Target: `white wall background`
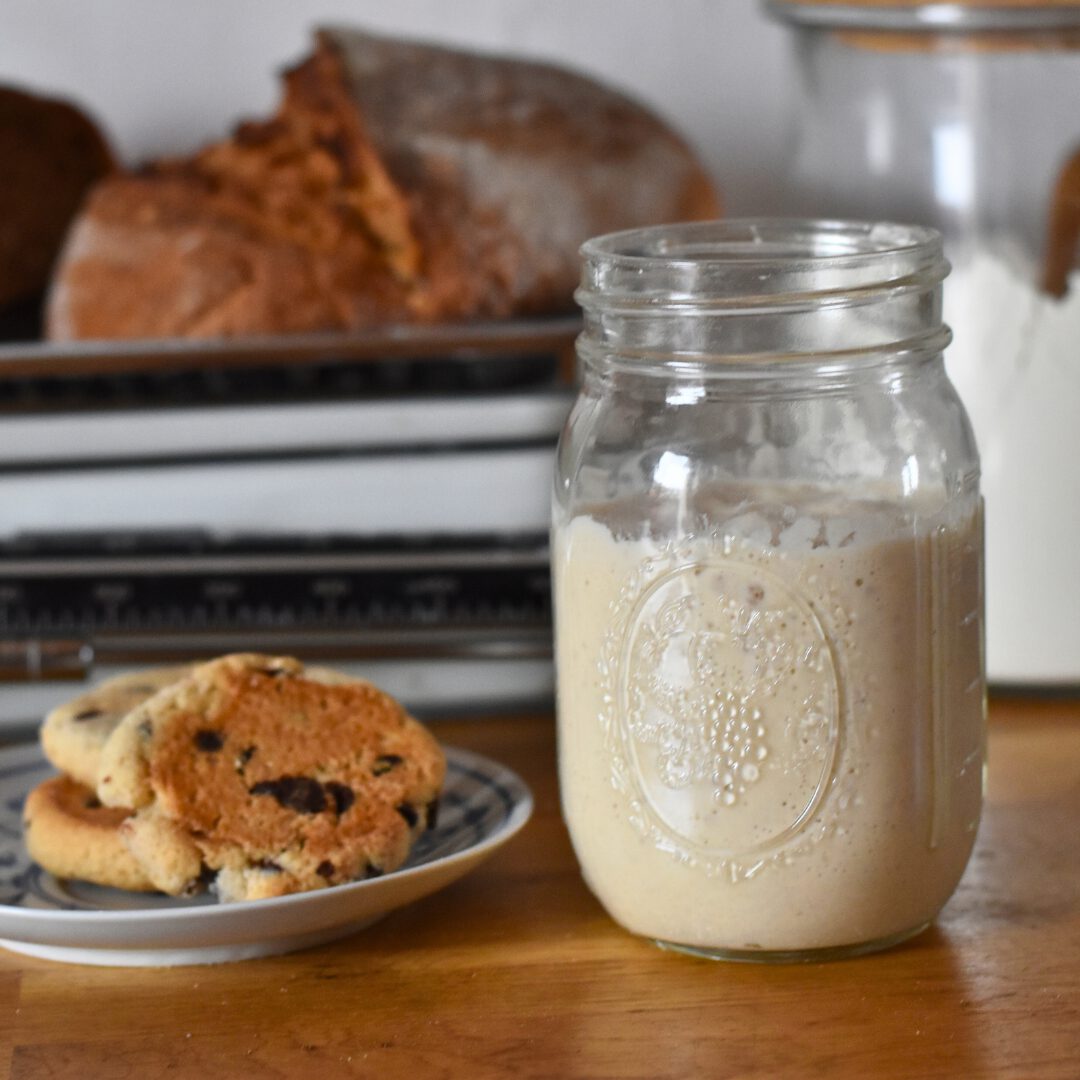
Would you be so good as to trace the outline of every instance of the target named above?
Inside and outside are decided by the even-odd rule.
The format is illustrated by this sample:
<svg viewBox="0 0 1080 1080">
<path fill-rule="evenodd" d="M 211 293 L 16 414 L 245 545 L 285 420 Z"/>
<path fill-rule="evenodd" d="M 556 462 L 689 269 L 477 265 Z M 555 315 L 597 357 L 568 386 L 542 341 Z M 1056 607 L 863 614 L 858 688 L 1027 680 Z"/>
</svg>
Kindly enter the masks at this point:
<svg viewBox="0 0 1080 1080">
<path fill-rule="evenodd" d="M 786 32 L 766 19 L 755 0 L 359 0 L 0 0 L 0 81 L 79 99 L 103 123 L 126 160 L 186 151 L 223 133 L 241 116 L 266 114 L 277 98 L 275 72 L 299 58 L 307 49 L 310 27 L 329 21 L 531 55 L 570 64 L 635 94 L 671 120 L 693 141 L 724 190 L 729 212 L 743 214 L 783 211 L 781 160 L 790 68 Z"/>
</svg>

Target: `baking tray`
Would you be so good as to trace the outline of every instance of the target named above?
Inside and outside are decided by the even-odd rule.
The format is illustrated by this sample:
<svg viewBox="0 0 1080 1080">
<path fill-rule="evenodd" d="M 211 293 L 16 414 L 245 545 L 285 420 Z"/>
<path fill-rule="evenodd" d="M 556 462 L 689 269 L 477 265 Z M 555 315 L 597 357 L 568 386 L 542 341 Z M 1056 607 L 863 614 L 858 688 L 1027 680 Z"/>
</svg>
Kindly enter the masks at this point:
<svg viewBox="0 0 1080 1080">
<path fill-rule="evenodd" d="M 572 397 L 573 345 L 581 323 L 576 316 L 456 325 L 390 327 L 375 332 L 199 341 L 106 341 L 59 345 L 30 342 L 0 344 L 0 418 L 9 439 L 0 452 L 0 480 L 8 487 L 0 526 L 0 729 L 27 723 L 85 684 L 119 670 L 249 648 L 291 652 L 375 679 L 416 708 L 549 699 L 552 679 L 546 513 L 545 465 Z M 255 474 L 272 487 L 289 484 L 334 517 L 330 523 L 292 507 L 280 520 L 219 521 L 205 498 L 219 489 L 235 517 L 238 489 L 261 506 Z M 82 523 L 73 499 L 56 493 L 62 481 L 92 502 Z M 183 520 L 157 521 L 153 508 L 164 500 Z M 535 488 L 537 507 L 522 504 Z"/>
<path fill-rule="evenodd" d="M 394 326 L 358 333 L 332 333 L 206 340 L 96 341 L 61 344 L 20 342 L 0 344 L 0 413 L 41 412 L 219 403 L 258 403 L 424 394 L 455 394 L 517 389 L 573 379 L 573 344 L 581 324 L 577 315 L 553 318 L 424 326 Z"/>
</svg>

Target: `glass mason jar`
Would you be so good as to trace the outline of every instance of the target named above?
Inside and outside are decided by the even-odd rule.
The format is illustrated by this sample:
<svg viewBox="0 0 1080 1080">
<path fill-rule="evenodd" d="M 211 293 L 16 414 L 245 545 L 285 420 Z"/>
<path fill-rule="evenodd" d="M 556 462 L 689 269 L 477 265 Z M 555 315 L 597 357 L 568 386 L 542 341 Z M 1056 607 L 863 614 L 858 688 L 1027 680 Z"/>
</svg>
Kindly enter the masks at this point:
<svg viewBox="0 0 1080 1080">
<path fill-rule="evenodd" d="M 990 508 L 987 537 L 988 673 L 1000 683 L 1080 685 L 1080 544 L 1080 472 L 1074 464 L 1080 450 L 1075 403 L 1080 397 L 1080 277 L 1077 266 L 1080 217 L 1080 0 L 958 0 L 952 3 L 855 0 L 772 0 L 766 8 L 791 26 L 796 60 L 786 206 L 795 214 L 901 218 L 941 229 L 952 271 L 944 289 L 945 318 L 956 336 L 947 356 L 948 371 L 969 413 L 981 450 L 984 493 Z"/>
<path fill-rule="evenodd" d="M 977 454 L 965 413 L 944 371 L 940 285 L 947 271 L 938 234 L 926 228 L 805 221 L 732 221 L 645 229 L 593 239 L 583 249 L 582 389 L 561 439 L 552 512 L 560 783 L 564 815 L 587 882 L 612 916 L 627 929 L 674 947 L 730 959 L 796 959 L 848 954 L 888 946 L 924 928 L 951 895 L 970 856 L 980 812 L 985 721 L 982 657 L 982 546 Z"/>
</svg>

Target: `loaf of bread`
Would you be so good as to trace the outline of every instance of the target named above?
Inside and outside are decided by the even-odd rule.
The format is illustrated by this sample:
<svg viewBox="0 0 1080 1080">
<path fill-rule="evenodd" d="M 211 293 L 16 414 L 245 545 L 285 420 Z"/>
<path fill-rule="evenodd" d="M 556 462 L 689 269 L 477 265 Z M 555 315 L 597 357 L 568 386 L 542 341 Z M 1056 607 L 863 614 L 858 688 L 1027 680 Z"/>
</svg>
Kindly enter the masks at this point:
<svg viewBox="0 0 1080 1080">
<path fill-rule="evenodd" d="M 189 159 L 160 161 L 133 173 L 115 175 L 98 186 L 71 230 L 54 279 L 46 319 L 50 339 L 202 337 L 361 329 L 391 323 L 510 317 L 569 309 L 578 274 L 578 245 L 590 235 L 643 224 L 714 217 L 720 212 L 713 185 L 684 141 L 650 111 L 592 80 L 550 65 L 406 42 L 345 29 L 318 30 L 313 54 L 284 76 L 283 102 L 271 120 L 241 124 L 231 138 L 208 146 Z"/>
<path fill-rule="evenodd" d="M 52 267 L 70 224 L 89 187 L 113 167 L 113 158 L 103 134 L 87 115 L 71 104 L 8 87 L 0 87 L 0 311 L 40 295 L 47 285 Z"/>
</svg>

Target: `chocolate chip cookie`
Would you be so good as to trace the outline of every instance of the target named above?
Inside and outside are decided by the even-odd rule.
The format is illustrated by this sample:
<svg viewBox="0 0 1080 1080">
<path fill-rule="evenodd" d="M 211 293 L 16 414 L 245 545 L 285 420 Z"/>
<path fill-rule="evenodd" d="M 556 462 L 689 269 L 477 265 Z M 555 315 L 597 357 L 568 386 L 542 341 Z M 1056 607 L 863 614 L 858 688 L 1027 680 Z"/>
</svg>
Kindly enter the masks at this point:
<svg viewBox="0 0 1080 1080">
<path fill-rule="evenodd" d="M 129 713 L 110 737 L 102 753 L 97 793 L 104 804 L 135 810 L 120 828 L 132 853 L 156 887 L 170 894 L 191 893 L 209 882 L 222 900 L 257 899 L 352 881 L 394 870 L 405 861 L 413 841 L 432 821 L 446 763 L 438 742 L 391 697 L 364 681 L 329 681 L 292 658 L 239 653 L 203 664 Z"/>
<path fill-rule="evenodd" d="M 164 687 L 191 673 L 190 665 L 150 669 L 112 678 L 51 711 L 46 717 L 40 730 L 40 739 L 46 758 L 58 769 L 83 784 L 93 788 L 97 783 L 98 765 L 102 748 L 116 726 L 129 711 Z"/>
<path fill-rule="evenodd" d="M 73 878 L 115 888 L 139 891 L 152 891 L 154 886 L 133 856 L 121 836 L 120 827 L 130 814 L 127 809 L 104 807 L 92 789 L 67 776 L 56 776 L 42 782 L 28 794 L 23 811 L 24 838 L 29 854 L 41 867 L 60 878 Z"/>
</svg>

